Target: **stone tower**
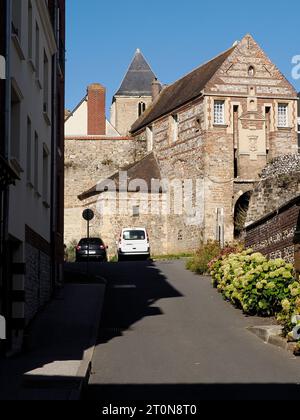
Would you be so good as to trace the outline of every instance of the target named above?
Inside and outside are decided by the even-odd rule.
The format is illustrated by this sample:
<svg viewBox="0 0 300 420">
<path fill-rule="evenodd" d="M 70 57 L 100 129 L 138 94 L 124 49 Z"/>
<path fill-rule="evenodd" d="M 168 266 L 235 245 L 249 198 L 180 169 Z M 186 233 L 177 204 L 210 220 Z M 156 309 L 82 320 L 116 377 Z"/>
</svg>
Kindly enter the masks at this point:
<svg viewBox="0 0 300 420">
<path fill-rule="evenodd" d="M 133 59 L 119 89 L 114 95 L 111 108 L 111 123 L 121 135 L 127 135 L 132 125 L 152 102 L 152 82 L 156 77 L 140 50 L 137 48 Z"/>
</svg>

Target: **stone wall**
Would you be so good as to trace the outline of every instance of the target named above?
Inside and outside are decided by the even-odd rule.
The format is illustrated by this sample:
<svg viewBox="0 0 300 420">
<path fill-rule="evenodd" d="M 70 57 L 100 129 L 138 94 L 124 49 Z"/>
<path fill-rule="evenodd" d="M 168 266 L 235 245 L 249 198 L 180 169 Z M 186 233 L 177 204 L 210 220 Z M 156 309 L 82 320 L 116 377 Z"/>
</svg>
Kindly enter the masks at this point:
<svg viewBox="0 0 300 420">
<path fill-rule="evenodd" d="M 195 207 L 195 214 L 189 214 L 184 208 L 182 214 L 175 214 L 173 200 L 171 204 L 170 213 L 166 218 L 166 237 L 161 239 L 162 243 L 167 243 L 167 253 L 184 252 L 194 250 L 197 248 L 203 239 L 204 223 L 204 191 L 203 172 L 204 168 L 203 149 L 203 144 L 204 140 L 203 133 L 204 110 L 202 100 L 192 103 L 178 111 L 178 135 L 175 140 L 172 130 L 172 116 L 167 116 L 156 122 L 152 125 L 153 139 L 153 148 L 161 173 L 162 178 L 167 180 L 171 183 L 175 180 L 183 182 L 190 179 L 193 183 L 192 196 L 186 195 L 185 202 L 188 202 Z M 147 140 L 146 131 L 144 130 L 136 137 L 140 139 Z M 200 205 L 196 211 L 196 187 L 197 193 L 200 198 Z M 171 197 L 174 192 L 171 188 Z"/>
<path fill-rule="evenodd" d="M 269 214 L 275 211 L 300 194 L 300 172 L 295 172 L 290 174 L 284 174 L 268 178 L 259 182 L 254 190 L 250 203 L 248 212 L 246 225 L 252 224 Z"/>
<path fill-rule="evenodd" d="M 112 256 L 116 255 L 117 250 L 116 243 L 118 241 L 122 229 L 128 227 L 145 227 L 149 235 L 152 255 L 160 255 L 168 252 L 168 244 L 166 216 L 162 214 L 154 215 L 150 212 L 152 200 L 158 208 L 161 208 L 165 198 L 163 194 L 152 195 L 147 193 L 128 193 L 125 198 L 122 194 L 116 196 L 117 200 L 110 196 L 110 193 L 102 193 L 92 199 L 88 199 L 83 202 L 83 206 L 93 209 L 95 217 L 90 224 L 90 235 L 100 236 L 108 247 L 108 254 Z M 133 206 L 139 205 L 140 209 L 140 216 L 133 216 Z M 81 228 L 84 235 L 86 231 L 86 222 L 82 222 Z M 122 203 L 122 209 L 127 208 L 127 211 L 119 211 L 121 201 Z"/>
<path fill-rule="evenodd" d="M 246 228 L 246 246 L 254 249 L 255 251 L 260 252 L 272 259 L 281 258 L 285 259 L 287 262 L 294 263 L 295 253 L 295 248 L 294 239 L 297 226 L 297 221 L 299 216 L 300 196 L 298 199 L 291 202 L 264 218 L 251 225 Z"/>
<path fill-rule="evenodd" d="M 138 111 L 138 104 L 141 102 L 145 103 L 147 109 L 151 105 L 152 101 L 152 97 L 128 97 L 116 96 L 114 101 L 111 107 L 111 123 L 121 135 L 128 135 L 131 127 L 136 120 L 137 120 L 139 116 Z"/>
<path fill-rule="evenodd" d="M 300 192 L 300 185 L 299 156 L 295 155 L 281 156 L 264 169 L 261 175 L 261 180 L 255 187 L 251 198 L 247 217 L 246 228 L 246 245 L 255 249 L 272 258 L 281 257 L 293 263 L 295 250 L 293 241 L 296 230 L 299 212 Z"/>
</svg>

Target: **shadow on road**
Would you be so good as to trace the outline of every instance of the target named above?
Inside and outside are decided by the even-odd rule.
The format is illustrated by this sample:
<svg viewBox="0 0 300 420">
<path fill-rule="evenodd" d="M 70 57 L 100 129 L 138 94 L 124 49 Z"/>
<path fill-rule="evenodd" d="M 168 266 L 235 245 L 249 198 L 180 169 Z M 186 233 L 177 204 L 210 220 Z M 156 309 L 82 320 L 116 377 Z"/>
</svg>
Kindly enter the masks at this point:
<svg viewBox="0 0 300 420">
<path fill-rule="evenodd" d="M 224 401 L 259 400 L 263 401 L 266 400 L 270 401 L 279 400 L 299 400 L 300 396 L 300 386 L 293 384 L 140 384 L 138 385 L 89 385 L 88 391 L 83 395 L 86 400 L 102 402 L 117 401 L 159 401 L 164 402 L 179 401 L 187 403 L 193 403 L 201 401 Z"/>
<path fill-rule="evenodd" d="M 101 268 L 101 273 L 108 281 L 98 340 L 98 344 L 102 344 L 107 342 L 117 336 L 122 336 L 123 331 L 130 329 L 132 325 L 145 317 L 162 315 L 161 309 L 154 304 L 161 299 L 179 298 L 183 296 L 175 288 L 170 285 L 166 278 L 152 261 L 126 261 L 115 264 L 104 264 Z"/>
</svg>

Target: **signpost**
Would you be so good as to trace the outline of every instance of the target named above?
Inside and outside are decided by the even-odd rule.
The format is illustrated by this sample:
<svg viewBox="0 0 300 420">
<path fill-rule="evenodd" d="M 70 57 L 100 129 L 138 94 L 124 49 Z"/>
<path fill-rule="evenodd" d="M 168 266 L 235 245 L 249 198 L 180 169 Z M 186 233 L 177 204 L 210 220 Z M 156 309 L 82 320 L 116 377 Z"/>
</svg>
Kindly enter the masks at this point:
<svg viewBox="0 0 300 420">
<path fill-rule="evenodd" d="M 89 241 L 90 237 L 90 221 L 93 220 L 94 216 L 94 212 L 90 209 L 85 209 L 87 210 L 84 210 L 82 215 L 83 219 L 87 221 L 87 233 L 88 247 L 87 266 L 87 274 L 88 276 L 89 268 L 89 263 L 90 249 L 90 245 Z"/>
</svg>

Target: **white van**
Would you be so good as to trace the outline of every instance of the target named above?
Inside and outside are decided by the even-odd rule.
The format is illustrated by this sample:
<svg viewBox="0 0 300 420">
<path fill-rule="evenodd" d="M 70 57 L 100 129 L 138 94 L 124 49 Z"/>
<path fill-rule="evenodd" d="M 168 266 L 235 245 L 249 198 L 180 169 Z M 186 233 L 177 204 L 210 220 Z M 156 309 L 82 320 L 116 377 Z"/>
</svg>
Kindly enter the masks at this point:
<svg viewBox="0 0 300 420">
<path fill-rule="evenodd" d="M 124 257 L 129 256 L 145 256 L 147 259 L 150 255 L 150 246 L 149 239 L 146 228 L 124 228 L 121 232 L 119 240 L 117 243 L 118 249 L 118 258 L 120 262 Z"/>
</svg>

